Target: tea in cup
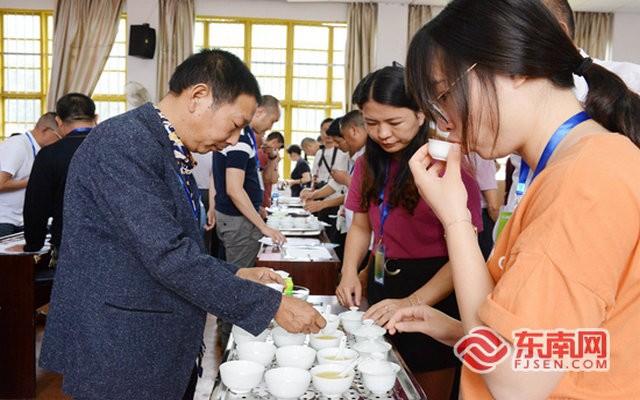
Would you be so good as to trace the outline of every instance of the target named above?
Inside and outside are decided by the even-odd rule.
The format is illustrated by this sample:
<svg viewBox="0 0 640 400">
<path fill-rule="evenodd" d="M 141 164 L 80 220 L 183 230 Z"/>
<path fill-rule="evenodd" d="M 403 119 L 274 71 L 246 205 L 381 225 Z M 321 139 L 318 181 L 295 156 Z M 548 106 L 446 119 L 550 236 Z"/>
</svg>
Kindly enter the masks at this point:
<svg viewBox="0 0 640 400">
<path fill-rule="evenodd" d="M 334 347 L 338 347 L 344 335 L 343 331 L 336 331 L 330 334 L 325 333 L 321 331 L 320 333 L 310 335 L 310 344 L 313 349 L 320 350 L 326 348 Z"/>
<path fill-rule="evenodd" d="M 352 383 L 355 375 L 353 370 L 349 371 L 344 377 L 339 375 L 340 373 L 345 367 L 341 365 L 333 364 L 322 364 L 316 366 L 311 369 L 312 380 L 314 387 L 326 397 L 331 399 L 340 397 L 344 392 L 348 390 Z"/>
</svg>

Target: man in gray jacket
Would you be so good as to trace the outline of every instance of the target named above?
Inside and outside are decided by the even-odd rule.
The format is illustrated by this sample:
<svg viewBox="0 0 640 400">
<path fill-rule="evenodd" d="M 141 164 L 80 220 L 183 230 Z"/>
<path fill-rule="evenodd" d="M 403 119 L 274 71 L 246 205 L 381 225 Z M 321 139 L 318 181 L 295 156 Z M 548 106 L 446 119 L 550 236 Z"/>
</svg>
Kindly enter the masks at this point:
<svg viewBox="0 0 640 400">
<path fill-rule="evenodd" d="M 188 58 L 175 71 L 170 81 L 170 92 L 155 106 L 149 103 L 99 124 L 76 152 L 70 165 L 64 201 L 64 225 L 58 265 L 40 360 L 41 366 L 64 374 L 63 390 L 76 399 L 182 399 L 187 390 L 201 342 L 207 312 L 234 323 L 255 334 L 265 329 L 273 318 L 290 332 L 317 332 L 324 324 L 322 317 L 307 303 L 281 294 L 259 283 L 282 279 L 270 270 L 239 268 L 209 256 L 204 249 L 201 230 L 203 213 L 195 180 L 191 174 L 193 163 L 191 152 L 205 153 L 237 143 L 241 130 L 252 118 L 260 93 L 256 79 L 238 58 L 222 50 L 206 50 Z"/>
</svg>

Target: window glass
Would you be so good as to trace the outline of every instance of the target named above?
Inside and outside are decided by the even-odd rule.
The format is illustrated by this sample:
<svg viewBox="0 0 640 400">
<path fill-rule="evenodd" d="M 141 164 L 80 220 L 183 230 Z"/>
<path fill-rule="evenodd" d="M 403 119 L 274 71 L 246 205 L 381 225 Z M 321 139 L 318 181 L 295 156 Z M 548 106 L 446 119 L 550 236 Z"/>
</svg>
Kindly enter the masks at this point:
<svg viewBox="0 0 640 400">
<path fill-rule="evenodd" d="M 46 98 L 51 75 L 54 27 L 52 11 L 29 11 L 12 10 L 0 12 L 1 23 L 0 38 L 1 49 L 0 60 L 0 141 L 14 132 L 22 132 L 33 127 L 39 118 L 46 111 Z M 124 17 L 120 20 L 115 42 L 92 97 L 96 103 L 99 115 L 102 120 L 125 111 L 126 103 L 124 88 L 126 81 L 126 58 L 127 54 L 126 21 Z"/>
<path fill-rule="evenodd" d="M 203 47 L 217 47 L 230 51 L 246 61 L 258 81 L 262 93 L 273 95 L 281 101 L 281 118 L 271 129 L 284 133 L 286 145 L 294 143 L 299 144 L 304 137 L 316 138 L 319 134 L 320 121 L 329 116 L 343 115 L 344 93 L 344 55 L 346 40 L 346 25 L 340 23 L 302 22 L 283 20 L 270 21 L 197 16 L 195 49 Z M 288 179 L 291 167 L 289 158 L 285 156 L 280 164 L 280 176 Z"/>
<path fill-rule="evenodd" d="M 3 107 L 5 111 L 4 130 L 5 137 L 9 137 L 13 133 L 26 131 L 32 129 L 36 122 L 42 114 L 41 111 L 41 99 L 5 99 L 3 103 Z"/>
<path fill-rule="evenodd" d="M 121 101 L 94 101 L 96 105 L 96 113 L 98 116 L 98 122 L 104 121 L 104 120 L 116 115 L 120 114 L 126 111 L 126 104 Z"/>
<path fill-rule="evenodd" d="M 16 132 L 22 132 L 31 129 L 41 114 L 45 96 L 43 74 L 46 57 L 42 56 L 42 26 L 46 19 L 46 12 L 0 12 L 2 29 L 0 35 L 2 53 L 0 53 L 0 65 L 2 69 L 0 73 L 0 116 L 2 123 L 0 130 L 0 141 Z"/>
</svg>

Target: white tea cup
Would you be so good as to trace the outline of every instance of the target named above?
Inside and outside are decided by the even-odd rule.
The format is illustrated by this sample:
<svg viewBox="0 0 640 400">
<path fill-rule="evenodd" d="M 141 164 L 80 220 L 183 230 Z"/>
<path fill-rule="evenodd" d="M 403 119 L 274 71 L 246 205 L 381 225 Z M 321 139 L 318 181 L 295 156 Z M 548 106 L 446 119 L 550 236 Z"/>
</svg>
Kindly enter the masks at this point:
<svg viewBox="0 0 640 400">
<path fill-rule="evenodd" d="M 451 142 L 435 139 L 428 139 L 428 151 L 431 157 L 437 160 L 446 161 L 448 153 L 450 149 L 452 144 Z"/>
</svg>

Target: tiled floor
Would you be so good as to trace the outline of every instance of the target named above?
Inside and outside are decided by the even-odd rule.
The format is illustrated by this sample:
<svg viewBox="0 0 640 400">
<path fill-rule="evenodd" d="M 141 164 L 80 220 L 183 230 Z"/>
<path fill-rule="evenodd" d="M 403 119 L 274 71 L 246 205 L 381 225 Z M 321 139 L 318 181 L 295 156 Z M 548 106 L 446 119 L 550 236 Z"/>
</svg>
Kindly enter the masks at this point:
<svg viewBox="0 0 640 400">
<path fill-rule="evenodd" d="M 220 361 L 221 349 L 217 346 L 216 323 L 216 318 L 208 314 L 207 322 L 204 335 L 206 350 L 203 362 L 203 376 L 199 379 L 194 400 L 208 400 L 212 391 L 215 377 L 217 374 Z M 37 368 L 36 377 L 37 386 L 36 393 L 36 399 L 57 400 L 70 400 L 72 399 L 61 392 L 62 377 L 58 374 L 44 369 Z M 42 337 L 44 330 L 43 326 L 39 326 L 37 334 L 36 347 L 36 355 L 39 356 Z"/>
</svg>

